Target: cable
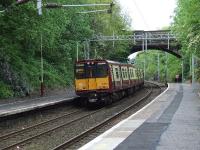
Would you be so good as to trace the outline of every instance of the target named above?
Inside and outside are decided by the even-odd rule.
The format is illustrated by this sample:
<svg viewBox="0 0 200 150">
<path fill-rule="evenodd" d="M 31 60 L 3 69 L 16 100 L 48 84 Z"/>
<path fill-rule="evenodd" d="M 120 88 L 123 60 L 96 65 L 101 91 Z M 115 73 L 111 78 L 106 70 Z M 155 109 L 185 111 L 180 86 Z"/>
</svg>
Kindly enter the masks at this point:
<svg viewBox="0 0 200 150">
<path fill-rule="evenodd" d="M 134 0 L 133 0 L 134 4 L 135 4 L 136 8 L 138 11 L 146 27 L 149 28 L 149 27 L 148 23 L 147 23 L 145 18 L 143 14 L 138 6 L 136 1 Z"/>
</svg>

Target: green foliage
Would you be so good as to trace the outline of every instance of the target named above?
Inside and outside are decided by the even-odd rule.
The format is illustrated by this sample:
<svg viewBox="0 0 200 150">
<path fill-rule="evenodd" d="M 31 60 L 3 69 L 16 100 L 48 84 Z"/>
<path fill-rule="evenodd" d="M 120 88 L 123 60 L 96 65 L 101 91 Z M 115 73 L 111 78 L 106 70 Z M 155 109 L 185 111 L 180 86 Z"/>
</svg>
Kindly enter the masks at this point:
<svg viewBox="0 0 200 150">
<path fill-rule="evenodd" d="M 119 34 L 123 33 L 122 29 L 126 29 L 128 25 L 128 20 L 121 16 L 120 15 L 120 9 L 117 4 L 113 10 L 113 14 L 102 13 L 102 14 L 95 13 L 91 14 L 78 14 L 78 12 L 99 9 L 104 9 L 109 8 L 104 6 L 92 8 L 88 7 L 80 8 L 82 7 L 61 9 L 47 9 L 43 8 L 43 15 L 38 17 L 36 6 L 36 1 L 30 1 L 27 3 L 20 5 L 14 5 L 14 0 L 6 1 L 0 2 L 1 9 L 6 9 L 6 11 L 0 15 L 0 65 L 5 67 L 1 70 L 0 79 L 4 80 L 5 86 L 2 81 L 2 91 L 9 91 L 7 95 L 13 95 L 12 90 L 14 91 L 15 95 L 20 95 L 21 91 L 24 93 L 35 91 L 40 87 L 41 65 L 41 48 L 42 46 L 44 65 L 44 83 L 47 88 L 55 88 L 69 86 L 73 85 L 73 65 L 76 59 L 76 44 L 79 43 L 79 58 L 83 58 L 83 43 L 86 39 L 90 39 L 94 35 L 100 35 L 101 34 L 106 35 Z M 118 42 L 113 46 L 113 42 L 95 42 L 91 44 L 91 59 L 95 56 L 94 50 L 96 49 L 98 57 L 105 58 L 113 58 L 117 59 L 128 55 L 129 45 L 127 42 Z M 110 0 L 81 0 L 77 1 L 73 0 L 54 0 L 53 2 L 57 2 L 61 4 L 73 4 L 96 3 L 110 3 Z"/>
<path fill-rule="evenodd" d="M 163 82 L 167 79 L 170 82 L 174 82 L 175 75 L 179 74 L 180 76 L 182 73 L 181 60 L 170 54 L 166 54 L 162 52 L 158 51 L 152 51 L 148 50 L 146 53 L 140 53 L 136 58 L 136 64 L 138 67 L 143 69 L 144 67 L 144 62 L 146 58 L 145 68 L 146 72 L 146 80 L 158 80 L 158 74 L 160 74 L 160 81 Z M 160 73 L 157 72 L 160 71 Z M 160 66 L 159 68 L 157 67 Z M 159 60 L 159 62 L 157 61 Z M 159 65 L 157 64 L 159 63 Z M 159 59 L 158 58 L 159 56 Z"/>
<path fill-rule="evenodd" d="M 0 99 L 3 98 L 9 98 L 13 96 L 14 94 L 10 86 L 6 84 L 1 81 L 0 82 Z"/>
<path fill-rule="evenodd" d="M 200 57 L 200 1 L 198 0 L 178 0 L 178 7 L 177 7 L 175 12 L 174 23 L 172 28 L 177 35 L 178 38 L 181 43 L 182 47 L 182 53 L 184 58 L 187 62 L 188 65 L 191 58 L 191 54 L 195 54 L 196 56 Z M 200 79 L 200 75 L 198 78 Z M 187 69 L 188 71 L 190 70 L 188 69 Z"/>
</svg>

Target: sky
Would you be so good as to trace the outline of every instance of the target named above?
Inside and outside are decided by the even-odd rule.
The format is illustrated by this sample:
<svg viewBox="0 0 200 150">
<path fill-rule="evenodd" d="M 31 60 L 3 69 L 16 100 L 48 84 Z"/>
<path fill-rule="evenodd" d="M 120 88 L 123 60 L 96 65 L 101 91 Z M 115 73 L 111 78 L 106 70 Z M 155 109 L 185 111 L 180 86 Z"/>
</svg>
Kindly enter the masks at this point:
<svg viewBox="0 0 200 150">
<path fill-rule="evenodd" d="M 128 15 L 130 18 L 132 22 L 131 23 L 131 29 L 136 30 L 158 30 L 163 28 L 164 27 L 170 26 L 170 23 L 172 23 L 174 14 L 174 11 L 176 7 L 176 0 L 117 0 L 120 4 L 122 9 L 122 13 Z M 130 59 L 135 58 L 135 57 L 137 54 L 138 53 L 134 53 L 129 56 Z"/>
<path fill-rule="evenodd" d="M 174 10 L 176 6 L 176 0 L 117 0 L 120 4 L 122 9 L 122 13 L 124 13 L 131 17 L 132 22 L 131 25 L 132 29 L 137 30 L 154 30 L 161 29 L 164 27 L 169 26 L 172 21 L 172 18 Z"/>
</svg>

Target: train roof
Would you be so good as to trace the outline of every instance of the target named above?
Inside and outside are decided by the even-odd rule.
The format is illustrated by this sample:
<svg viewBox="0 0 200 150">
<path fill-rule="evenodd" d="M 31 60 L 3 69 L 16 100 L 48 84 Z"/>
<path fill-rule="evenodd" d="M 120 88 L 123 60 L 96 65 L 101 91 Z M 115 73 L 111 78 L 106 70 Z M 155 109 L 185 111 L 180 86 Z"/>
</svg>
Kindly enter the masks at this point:
<svg viewBox="0 0 200 150">
<path fill-rule="evenodd" d="M 79 63 L 90 62 L 94 61 L 97 62 L 106 62 L 110 64 L 116 64 L 123 65 L 121 64 L 125 65 L 129 65 L 134 66 L 133 64 L 124 63 L 111 60 L 101 59 L 88 59 L 86 60 L 80 60 L 75 63 Z"/>
</svg>

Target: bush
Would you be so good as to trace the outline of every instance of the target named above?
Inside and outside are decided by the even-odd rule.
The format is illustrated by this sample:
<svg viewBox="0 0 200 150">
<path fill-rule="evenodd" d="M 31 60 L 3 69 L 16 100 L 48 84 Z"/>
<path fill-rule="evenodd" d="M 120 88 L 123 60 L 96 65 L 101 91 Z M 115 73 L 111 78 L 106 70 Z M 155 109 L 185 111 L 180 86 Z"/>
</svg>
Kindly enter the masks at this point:
<svg viewBox="0 0 200 150">
<path fill-rule="evenodd" d="M 13 97 L 14 94 L 11 88 L 9 88 L 11 87 L 7 85 L 1 81 L 0 82 L 0 99 Z"/>
</svg>

